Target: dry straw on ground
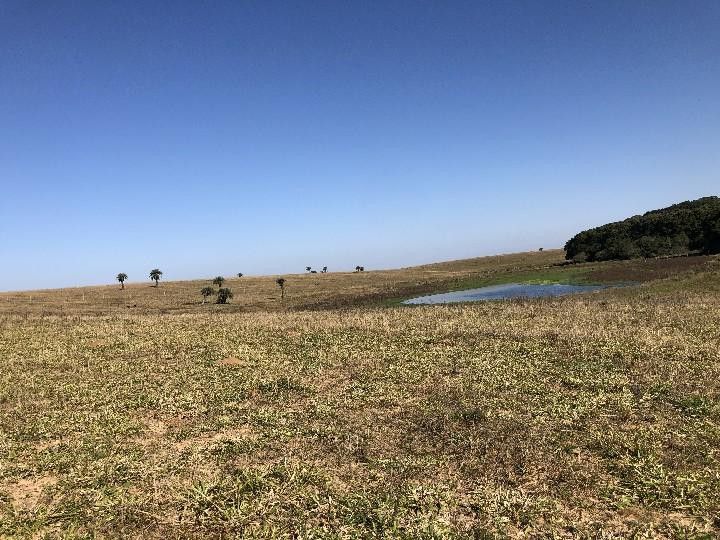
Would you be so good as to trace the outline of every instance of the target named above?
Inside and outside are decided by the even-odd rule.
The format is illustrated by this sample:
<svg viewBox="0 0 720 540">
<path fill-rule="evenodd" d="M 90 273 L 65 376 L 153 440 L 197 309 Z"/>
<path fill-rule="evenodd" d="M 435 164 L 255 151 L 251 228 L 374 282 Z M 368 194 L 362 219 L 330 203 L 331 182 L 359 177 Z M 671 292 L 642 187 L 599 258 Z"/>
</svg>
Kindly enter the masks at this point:
<svg viewBox="0 0 720 540">
<path fill-rule="evenodd" d="M 483 279 L 503 272 L 503 259 L 482 269 L 474 262 L 397 272 L 395 283 L 386 274 L 342 277 L 342 286 L 313 289 L 311 280 L 295 289 L 301 299 L 288 311 L 263 309 L 263 288 L 249 294 L 258 301 L 249 313 L 224 312 L 192 303 L 184 312 L 179 296 L 173 296 L 172 313 L 162 315 L 153 297 L 138 314 L 104 306 L 102 315 L 24 315 L 18 306 L 0 317 L 0 537 L 273 538 L 626 538 L 715 538 L 720 532 L 720 274 L 710 258 L 685 273 L 637 287 L 561 299 L 405 308 L 377 304 L 419 280 Z M 541 272 L 557 255 L 544 253 L 514 265 L 516 273 Z M 624 273 L 646 274 L 652 263 L 632 263 Z M 317 305 L 343 305 L 351 300 L 361 307 L 320 310 Z M 617 272 L 623 265 L 608 265 L 592 269 Z M 46 310 L 55 305 L 48 291 Z"/>
</svg>

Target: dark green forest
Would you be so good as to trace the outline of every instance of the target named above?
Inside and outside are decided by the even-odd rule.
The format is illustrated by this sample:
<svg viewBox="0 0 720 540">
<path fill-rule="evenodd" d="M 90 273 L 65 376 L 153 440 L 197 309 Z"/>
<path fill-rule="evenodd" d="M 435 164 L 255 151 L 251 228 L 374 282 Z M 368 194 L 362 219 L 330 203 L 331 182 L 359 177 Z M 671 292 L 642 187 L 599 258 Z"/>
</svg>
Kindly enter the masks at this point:
<svg viewBox="0 0 720 540">
<path fill-rule="evenodd" d="M 683 202 L 666 208 L 652 211 L 617 222 L 608 224 L 581 232 L 568 241 L 565 246 L 566 259 L 578 262 L 632 259 L 693 253 L 720 253 L 720 197 L 712 196 L 692 201 Z"/>
</svg>

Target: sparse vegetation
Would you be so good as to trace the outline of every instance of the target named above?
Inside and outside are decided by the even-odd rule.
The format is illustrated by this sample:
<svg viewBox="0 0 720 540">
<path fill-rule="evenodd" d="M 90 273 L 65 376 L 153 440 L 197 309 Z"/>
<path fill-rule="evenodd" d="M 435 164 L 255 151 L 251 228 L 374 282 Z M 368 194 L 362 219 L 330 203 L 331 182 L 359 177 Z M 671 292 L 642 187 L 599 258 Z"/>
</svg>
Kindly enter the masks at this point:
<svg viewBox="0 0 720 540">
<path fill-rule="evenodd" d="M 285 285 L 286 281 L 284 278 L 280 278 L 276 279 L 276 284 L 280 287 L 281 293 L 281 300 L 284 300 Z"/>
<path fill-rule="evenodd" d="M 225 278 L 221 276 L 216 276 L 212 281 L 212 283 L 220 288 L 222 288 L 223 283 L 225 282 Z"/>
<path fill-rule="evenodd" d="M 409 308 L 368 307 L 291 312 L 143 314 L 127 313 L 96 317 L 0 315 L 0 537 L 245 538 L 295 537 L 318 538 L 716 538 L 720 532 L 720 428 L 720 278 L 717 261 L 708 258 L 698 269 L 640 286 L 575 297 Z M 462 272 L 492 262 L 479 260 L 432 265 L 432 273 Z M 587 271 L 632 270 L 630 263 L 605 263 Z M 519 259 L 499 257 L 492 268 L 514 267 Z M 423 275 L 420 268 L 394 274 L 396 280 Z M 369 272 L 362 281 L 389 279 L 385 274 Z M 513 271 L 485 274 L 512 279 Z"/>
</svg>

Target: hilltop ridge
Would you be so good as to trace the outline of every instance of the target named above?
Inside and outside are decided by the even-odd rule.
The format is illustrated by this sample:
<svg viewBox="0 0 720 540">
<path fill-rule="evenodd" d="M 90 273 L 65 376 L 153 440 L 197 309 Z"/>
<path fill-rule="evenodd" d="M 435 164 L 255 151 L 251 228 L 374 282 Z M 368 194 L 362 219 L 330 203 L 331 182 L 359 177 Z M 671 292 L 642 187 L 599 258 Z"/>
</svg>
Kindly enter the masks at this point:
<svg viewBox="0 0 720 540">
<path fill-rule="evenodd" d="M 580 232 L 565 244 L 566 258 L 578 262 L 593 261 L 622 260 L 694 253 L 703 253 L 707 254 L 720 253 L 720 197 L 710 196 L 691 201 L 686 201 L 665 208 L 654 210 L 616 222 L 610 223 Z"/>
</svg>

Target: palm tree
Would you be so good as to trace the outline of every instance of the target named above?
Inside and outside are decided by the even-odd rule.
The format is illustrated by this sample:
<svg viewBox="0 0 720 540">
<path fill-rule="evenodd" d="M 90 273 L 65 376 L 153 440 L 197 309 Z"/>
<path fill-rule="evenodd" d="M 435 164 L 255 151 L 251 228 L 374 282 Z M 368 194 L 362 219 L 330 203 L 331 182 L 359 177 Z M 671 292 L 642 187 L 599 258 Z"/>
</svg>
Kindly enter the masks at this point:
<svg viewBox="0 0 720 540">
<path fill-rule="evenodd" d="M 216 303 L 221 304 L 226 304 L 229 299 L 233 298 L 233 294 L 230 288 L 219 288 L 218 294 Z"/>
<path fill-rule="evenodd" d="M 124 289 L 124 281 L 128 278 L 127 274 L 123 273 L 119 273 L 116 277 L 116 278 L 121 284 L 121 289 Z"/>
<path fill-rule="evenodd" d="M 203 304 L 204 304 L 207 298 L 215 294 L 215 290 L 211 287 L 207 286 L 203 288 L 202 288 L 200 292 L 203 297 Z"/>
<path fill-rule="evenodd" d="M 327 273 L 328 269 L 327 265 L 326 267 L 325 265 L 322 270 L 322 273 Z"/>
<path fill-rule="evenodd" d="M 277 285 L 280 287 L 281 291 L 281 300 L 285 299 L 284 298 L 284 288 L 286 280 L 283 278 L 278 278 L 276 281 Z"/>
<path fill-rule="evenodd" d="M 243 277 L 244 274 L 241 272 L 237 274 L 238 279 L 239 278 Z"/>
<path fill-rule="evenodd" d="M 310 266 L 306 266 L 306 272 L 310 272 L 311 271 L 311 267 Z"/>
<path fill-rule="evenodd" d="M 155 287 L 157 287 L 160 279 L 163 273 L 161 270 L 157 269 L 153 269 L 152 271 L 151 269 L 149 276 L 151 280 L 155 281 Z"/>
<path fill-rule="evenodd" d="M 216 285 L 220 288 L 221 288 L 223 283 L 225 280 L 222 276 L 218 276 L 213 279 L 212 283 Z"/>
</svg>

